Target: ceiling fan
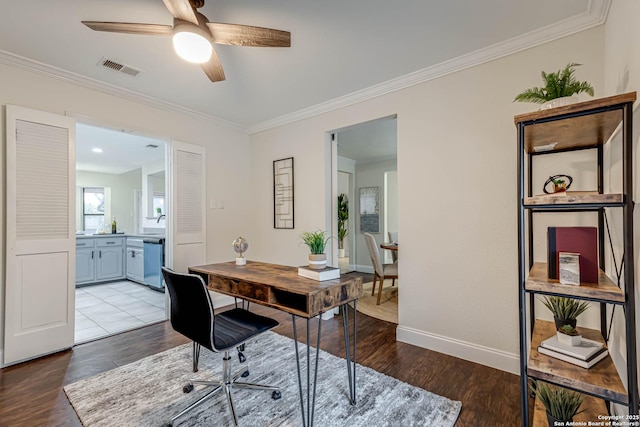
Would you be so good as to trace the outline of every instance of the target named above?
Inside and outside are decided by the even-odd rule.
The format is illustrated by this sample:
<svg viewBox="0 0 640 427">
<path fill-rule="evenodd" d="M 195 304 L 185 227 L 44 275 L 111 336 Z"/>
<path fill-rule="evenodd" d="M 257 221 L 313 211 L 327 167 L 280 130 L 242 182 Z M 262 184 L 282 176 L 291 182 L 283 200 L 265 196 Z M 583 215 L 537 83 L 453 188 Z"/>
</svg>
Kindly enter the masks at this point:
<svg viewBox="0 0 640 427">
<path fill-rule="evenodd" d="M 172 35 L 174 47 L 178 55 L 187 61 L 200 64 L 205 73 L 212 82 L 225 80 L 225 75 L 220 61 L 212 44 L 218 44 L 242 46 L 273 47 L 290 47 L 290 33 L 286 31 L 245 25 L 210 22 L 207 17 L 195 10 L 204 6 L 204 0 L 163 0 L 165 5 L 174 18 L 173 25 L 115 22 L 90 21 L 81 22 L 93 30 L 100 31 L 147 35 Z"/>
</svg>

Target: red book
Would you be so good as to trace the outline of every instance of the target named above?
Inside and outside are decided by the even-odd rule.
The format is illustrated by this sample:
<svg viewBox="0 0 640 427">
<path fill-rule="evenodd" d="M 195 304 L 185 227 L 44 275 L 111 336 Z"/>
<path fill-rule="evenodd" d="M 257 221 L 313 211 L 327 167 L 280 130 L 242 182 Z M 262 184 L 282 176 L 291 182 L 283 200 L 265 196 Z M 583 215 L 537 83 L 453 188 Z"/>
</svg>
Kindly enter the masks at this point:
<svg viewBox="0 0 640 427">
<path fill-rule="evenodd" d="M 572 252 L 580 254 L 580 281 L 587 283 L 598 283 L 598 277 L 599 273 L 598 260 L 597 227 L 548 227 L 548 275 L 550 279 L 559 279 L 559 252 Z"/>
</svg>

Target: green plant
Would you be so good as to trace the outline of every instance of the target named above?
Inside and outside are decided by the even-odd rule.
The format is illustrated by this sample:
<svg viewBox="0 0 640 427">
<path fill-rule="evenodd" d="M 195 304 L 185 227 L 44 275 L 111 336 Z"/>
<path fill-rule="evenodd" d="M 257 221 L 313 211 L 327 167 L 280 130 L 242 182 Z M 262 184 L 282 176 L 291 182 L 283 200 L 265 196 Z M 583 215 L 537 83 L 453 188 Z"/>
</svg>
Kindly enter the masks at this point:
<svg viewBox="0 0 640 427">
<path fill-rule="evenodd" d="M 338 197 L 338 245 L 339 249 L 343 249 L 344 245 L 344 238 L 348 235 L 347 222 L 349 215 L 348 197 L 345 193 L 341 193 Z"/>
<path fill-rule="evenodd" d="M 302 233 L 301 238 L 303 242 L 309 247 L 311 254 L 323 254 L 325 247 L 327 243 L 331 237 L 327 237 L 325 231 L 319 230 L 315 232 L 306 232 Z"/>
<path fill-rule="evenodd" d="M 589 308 L 589 303 L 585 301 L 579 301 L 571 298 L 554 296 L 549 297 L 545 296 L 542 302 L 553 314 L 555 318 L 562 320 L 574 320 L 587 309 Z"/>
<path fill-rule="evenodd" d="M 557 185 L 561 184 L 565 182 L 565 180 L 561 179 L 554 179 L 552 182 L 556 185 Z"/>
<path fill-rule="evenodd" d="M 570 421 L 576 415 L 584 411 L 578 411 L 584 399 L 580 393 L 570 391 L 564 388 L 557 387 L 553 387 L 546 383 L 538 381 L 536 387 L 533 391 L 545 408 L 547 413 L 559 421 Z"/>
<path fill-rule="evenodd" d="M 585 92 L 592 96 L 594 95 L 594 88 L 586 81 L 581 82 L 577 81 L 574 74 L 575 72 L 574 68 L 582 64 L 570 63 L 563 69 L 548 74 L 542 70 L 541 76 L 545 85 L 543 88 L 535 87 L 526 90 L 516 96 L 514 101 L 538 103 L 542 104 L 550 100 L 575 94 Z"/>
<path fill-rule="evenodd" d="M 563 325 L 558 331 L 564 334 L 571 336 L 575 336 L 579 335 L 579 332 L 573 326 L 566 324 L 568 325 Z"/>
</svg>

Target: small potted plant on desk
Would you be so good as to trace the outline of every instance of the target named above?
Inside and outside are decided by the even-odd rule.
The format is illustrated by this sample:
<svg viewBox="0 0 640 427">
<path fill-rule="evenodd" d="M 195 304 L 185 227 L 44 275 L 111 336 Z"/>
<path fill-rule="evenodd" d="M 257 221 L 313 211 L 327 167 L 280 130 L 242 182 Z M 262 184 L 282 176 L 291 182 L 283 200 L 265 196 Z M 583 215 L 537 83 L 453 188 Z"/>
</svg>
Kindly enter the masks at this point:
<svg viewBox="0 0 640 427">
<path fill-rule="evenodd" d="M 581 412 L 579 409 L 583 401 L 581 394 L 576 392 L 570 391 L 564 388 L 557 387 L 553 387 L 546 383 L 538 380 L 535 384 L 535 390 L 533 390 L 536 396 L 544 406 L 546 411 L 548 423 L 550 427 L 569 424 L 568 422 L 573 421 L 573 417 Z"/>
<path fill-rule="evenodd" d="M 330 238 L 326 236 L 326 232 L 319 230 L 315 232 L 304 232 L 301 236 L 302 241 L 307 245 L 310 251 L 309 258 L 309 268 L 316 270 L 323 270 L 326 266 L 326 254 L 324 253 L 325 247 Z"/>
<path fill-rule="evenodd" d="M 570 346 L 580 346 L 582 339 L 582 335 L 580 335 L 578 331 L 572 325 L 566 324 L 561 327 L 561 328 L 557 330 L 557 336 L 559 342 Z"/>
<path fill-rule="evenodd" d="M 553 296 L 549 297 L 545 296 L 542 302 L 553 314 L 556 328 L 556 330 L 560 330 L 565 325 L 569 325 L 573 328 L 576 328 L 577 317 L 589 308 L 589 303 L 585 301 L 579 301 L 575 299 L 565 297 Z"/>
</svg>

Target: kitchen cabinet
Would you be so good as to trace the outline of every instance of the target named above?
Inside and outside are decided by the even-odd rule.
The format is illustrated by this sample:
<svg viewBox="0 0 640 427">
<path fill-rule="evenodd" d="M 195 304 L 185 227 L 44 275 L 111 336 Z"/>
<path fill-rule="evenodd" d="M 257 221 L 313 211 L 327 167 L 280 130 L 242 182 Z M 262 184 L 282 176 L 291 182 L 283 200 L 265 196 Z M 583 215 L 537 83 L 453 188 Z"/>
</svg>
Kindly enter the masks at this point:
<svg viewBox="0 0 640 427">
<path fill-rule="evenodd" d="M 124 237 L 102 237 L 98 236 L 85 238 L 76 239 L 76 285 L 82 285 L 111 280 L 115 280 L 125 278 Z"/>
<path fill-rule="evenodd" d="M 126 271 L 127 279 L 141 283 L 144 283 L 144 258 L 143 241 L 139 238 L 127 238 L 126 257 Z"/>
</svg>

